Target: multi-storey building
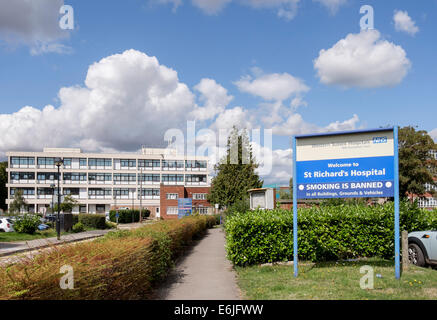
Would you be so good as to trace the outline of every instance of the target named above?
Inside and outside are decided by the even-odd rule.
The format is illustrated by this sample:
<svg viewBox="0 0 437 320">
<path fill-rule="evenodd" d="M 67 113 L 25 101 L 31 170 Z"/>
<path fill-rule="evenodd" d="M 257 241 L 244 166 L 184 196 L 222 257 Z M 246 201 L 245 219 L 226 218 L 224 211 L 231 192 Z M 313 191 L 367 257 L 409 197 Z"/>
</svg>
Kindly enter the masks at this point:
<svg viewBox="0 0 437 320">
<path fill-rule="evenodd" d="M 22 190 L 24 198 L 29 206 L 29 211 L 45 213 L 53 200 L 56 204 L 56 195 L 58 176 L 58 169 L 55 164 L 56 158 L 62 158 L 64 163 L 60 167 L 60 189 L 62 195 L 70 195 L 78 201 L 79 205 L 73 209 L 73 213 L 87 212 L 92 213 L 105 213 L 114 208 L 148 208 L 151 212 L 151 216 L 159 217 L 161 204 L 161 186 L 176 186 L 189 188 L 193 191 L 197 188 L 206 194 L 209 187 L 208 157 L 202 157 L 178 156 L 174 150 L 149 148 L 143 148 L 141 153 L 121 153 L 113 154 L 91 153 L 84 153 L 79 149 L 44 148 L 43 152 L 7 152 L 9 165 L 7 170 L 9 178 L 7 186 L 9 197 L 6 202 L 9 206 L 17 190 Z M 201 206 L 209 206 L 206 202 Z"/>
</svg>

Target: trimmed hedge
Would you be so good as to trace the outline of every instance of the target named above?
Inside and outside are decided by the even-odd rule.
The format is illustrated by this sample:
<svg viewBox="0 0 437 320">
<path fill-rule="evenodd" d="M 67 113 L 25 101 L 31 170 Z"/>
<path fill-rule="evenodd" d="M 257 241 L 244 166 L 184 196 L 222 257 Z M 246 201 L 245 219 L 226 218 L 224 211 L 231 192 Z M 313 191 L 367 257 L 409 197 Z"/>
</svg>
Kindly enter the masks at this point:
<svg viewBox="0 0 437 320">
<path fill-rule="evenodd" d="M 98 229 L 106 229 L 106 216 L 101 214 L 79 214 L 78 217 L 78 222 L 82 223 L 85 227 L 88 227 Z"/>
<path fill-rule="evenodd" d="M 179 220 L 161 221 L 131 231 L 121 230 L 108 233 L 105 237 L 92 241 L 57 247 L 57 249 L 44 251 L 32 258 L 25 259 L 13 265 L 0 267 L 0 299 L 39 299 L 48 300 L 55 299 L 118 300 L 150 298 L 150 292 L 156 282 L 164 277 L 173 263 L 173 259 L 184 251 L 185 247 L 194 239 L 203 234 L 207 228 L 215 225 L 216 218 L 209 216 L 191 216 Z M 60 288 L 61 275 L 59 270 L 64 264 L 72 267 L 74 271 L 74 290 L 64 290 Z"/>
<path fill-rule="evenodd" d="M 125 209 L 127 210 L 118 210 L 119 215 L 118 222 L 119 223 L 126 223 L 139 222 L 139 210 Z M 111 222 L 116 222 L 116 211 L 112 209 L 109 213 L 109 218 Z"/>
<path fill-rule="evenodd" d="M 299 209 L 298 216 L 298 234 L 299 258 L 303 260 L 318 261 L 333 260 L 362 257 L 380 257 L 390 259 L 394 257 L 394 203 L 388 203 L 384 205 L 369 206 L 357 205 L 325 206 Z M 262 210 L 236 214 L 226 219 L 225 226 L 227 241 L 226 246 L 228 257 L 235 265 L 246 265 L 293 260 L 293 216 L 292 211 L 278 209 L 269 211 Z M 409 231 L 437 229 L 437 211 L 431 212 L 420 209 L 416 206 L 403 202 L 400 208 L 400 229 Z"/>
</svg>

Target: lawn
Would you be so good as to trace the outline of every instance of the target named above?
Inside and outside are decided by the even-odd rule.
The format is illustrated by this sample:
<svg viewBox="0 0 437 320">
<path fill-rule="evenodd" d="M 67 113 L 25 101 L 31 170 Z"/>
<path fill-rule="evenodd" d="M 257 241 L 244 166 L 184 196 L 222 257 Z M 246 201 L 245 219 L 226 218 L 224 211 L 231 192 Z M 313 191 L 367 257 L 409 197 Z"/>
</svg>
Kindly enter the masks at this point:
<svg viewBox="0 0 437 320">
<path fill-rule="evenodd" d="M 0 242 L 7 242 L 24 241 L 54 237 L 58 236 L 55 229 L 47 229 L 49 230 L 39 231 L 39 230 L 34 233 L 36 234 L 30 234 L 14 232 L 7 233 L 3 232 L 0 233 Z M 72 232 L 61 232 L 61 235 L 65 235 L 72 234 Z M 95 230 L 92 228 L 85 228 L 84 232 L 85 231 Z"/>
<path fill-rule="evenodd" d="M 293 266 L 278 265 L 274 266 L 264 266 L 236 267 L 238 278 L 238 283 L 246 299 L 261 300 L 306 300 L 311 299 L 328 300 L 335 299 L 360 300 L 375 299 L 379 300 L 392 299 L 437 299 L 437 270 L 412 266 L 402 275 L 400 280 L 396 280 L 394 274 L 394 262 L 378 259 L 370 259 L 352 262 L 299 263 L 299 278 L 293 278 Z M 360 273 L 360 266 L 368 265 L 374 267 L 374 289 L 360 289 L 360 279 L 365 275 Z"/>
</svg>

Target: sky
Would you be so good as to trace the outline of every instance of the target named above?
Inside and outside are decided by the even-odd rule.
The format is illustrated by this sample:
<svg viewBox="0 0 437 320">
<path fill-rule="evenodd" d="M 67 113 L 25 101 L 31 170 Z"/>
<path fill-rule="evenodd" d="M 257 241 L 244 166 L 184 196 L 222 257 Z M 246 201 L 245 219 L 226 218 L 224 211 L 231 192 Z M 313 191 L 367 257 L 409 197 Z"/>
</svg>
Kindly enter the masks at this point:
<svg viewBox="0 0 437 320">
<path fill-rule="evenodd" d="M 187 121 L 195 121 L 197 145 L 218 143 L 221 131 L 230 129 L 233 125 L 247 129 L 252 138 L 254 151 L 261 164 L 259 172 L 266 183 L 287 184 L 292 172 L 291 136 L 298 134 L 412 125 L 424 130 L 437 140 L 437 42 L 434 37 L 437 26 L 437 0 L 416 2 L 404 0 L 365 1 L 353 0 L 127 0 L 123 1 L 43 0 L 0 0 L 0 159 L 10 150 L 40 150 L 44 147 L 79 147 L 86 151 L 106 152 L 115 151 L 136 151 L 143 145 L 154 147 L 166 146 L 168 130 L 182 130 L 186 142 L 190 140 L 187 131 Z M 363 30 L 360 23 L 369 11 L 359 13 L 364 4 L 373 7 L 373 28 Z M 220 150 L 207 149 L 212 159 L 217 159 Z M 253 129 L 261 129 L 261 141 L 254 139 Z M 66 4 L 74 11 L 59 11 Z M 67 13 L 74 18 L 69 21 L 63 18 Z M 272 135 L 270 146 L 269 131 Z"/>
</svg>

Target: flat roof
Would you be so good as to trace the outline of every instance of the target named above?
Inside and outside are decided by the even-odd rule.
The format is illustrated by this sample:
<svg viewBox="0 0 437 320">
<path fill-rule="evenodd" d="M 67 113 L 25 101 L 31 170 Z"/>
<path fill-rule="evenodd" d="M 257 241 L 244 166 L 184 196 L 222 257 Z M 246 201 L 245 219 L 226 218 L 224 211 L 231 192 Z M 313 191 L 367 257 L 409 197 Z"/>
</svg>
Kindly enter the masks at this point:
<svg viewBox="0 0 437 320">
<path fill-rule="evenodd" d="M 391 127 L 387 128 L 367 129 L 362 130 L 358 130 L 340 131 L 333 132 L 317 133 L 312 134 L 296 135 L 294 136 L 296 139 L 323 136 L 339 135 L 356 134 L 363 133 L 376 132 L 393 131 L 394 127 Z"/>
</svg>

